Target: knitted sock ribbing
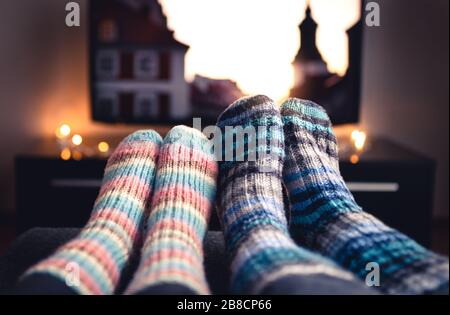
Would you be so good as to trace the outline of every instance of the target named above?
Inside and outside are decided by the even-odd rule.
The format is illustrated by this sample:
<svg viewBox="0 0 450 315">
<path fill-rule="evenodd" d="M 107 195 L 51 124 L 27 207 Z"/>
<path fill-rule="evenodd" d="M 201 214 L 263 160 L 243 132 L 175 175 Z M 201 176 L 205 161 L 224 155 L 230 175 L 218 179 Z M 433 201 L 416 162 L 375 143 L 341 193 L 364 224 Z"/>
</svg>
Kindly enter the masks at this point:
<svg viewBox="0 0 450 315">
<path fill-rule="evenodd" d="M 139 131 L 125 138 L 109 159 L 106 168 L 102 186 L 91 216 L 87 224 L 76 238 L 60 248 L 50 257 L 39 263 L 26 272 L 21 281 L 26 292 L 28 280 L 38 277 L 40 285 L 47 283 L 56 284 L 59 288 L 69 287 L 75 294 L 113 294 L 117 286 L 121 273 L 127 264 L 133 249 L 139 237 L 147 203 L 151 194 L 155 175 L 155 165 L 161 141 L 161 137 L 155 131 Z M 42 294 L 48 292 L 59 293 L 49 287 L 42 286 L 38 292 Z"/>
<path fill-rule="evenodd" d="M 127 290 L 127 294 L 207 294 L 211 292 L 206 281 L 203 265 L 203 241 L 207 228 L 216 189 L 217 164 L 214 159 L 209 141 L 200 131 L 182 126 L 178 126 L 171 130 L 165 139 L 160 152 L 155 187 L 155 192 L 152 203 L 151 211 L 147 224 L 147 230 L 140 264 L 132 282 Z"/>
<path fill-rule="evenodd" d="M 358 283 L 354 285 L 352 275 L 339 269 L 332 263 L 306 250 L 297 247 L 289 235 L 283 202 L 281 177 L 284 154 L 284 143 L 282 121 L 277 106 L 266 96 L 256 96 L 239 100 L 233 104 L 220 116 L 217 125 L 221 130 L 225 144 L 229 138 L 236 136 L 238 132 L 230 133 L 229 126 L 238 126 L 246 130 L 251 127 L 262 130 L 257 136 L 256 148 L 251 145 L 253 136 L 244 137 L 244 143 L 236 140 L 232 147 L 225 145 L 225 156 L 237 148 L 244 149 L 240 155 L 237 149 L 231 160 L 219 161 L 219 200 L 220 206 L 219 217 L 223 226 L 227 249 L 231 258 L 231 288 L 234 293 L 241 294 L 275 293 L 280 294 L 323 293 L 334 293 L 329 291 L 340 287 L 341 292 L 359 291 L 368 292 Z M 250 157 L 254 150 L 258 153 L 254 161 Z M 326 277 L 329 286 L 320 285 Z"/>
<path fill-rule="evenodd" d="M 388 227 L 369 214 L 364 212 L 356 203 L 339 172 L 336 138 L 332 130 L 330 121 L 324 109 L 312 102 L 295 99 L 290 99 L 281 106 L 286 140 L 286 158 L 283 177 L 289 191 L 292 215 L 291 233 L 297 242 L 330 258 L 342 266 L 364 279 L 367 275 L 366 264 L 374 262 L 379 264 L 381 273 L 381 290 L 386 293 L 417 294 L 443 292 L 448 291 L 448 260 L 432 253 L 404 235 Z"/>
</svg>

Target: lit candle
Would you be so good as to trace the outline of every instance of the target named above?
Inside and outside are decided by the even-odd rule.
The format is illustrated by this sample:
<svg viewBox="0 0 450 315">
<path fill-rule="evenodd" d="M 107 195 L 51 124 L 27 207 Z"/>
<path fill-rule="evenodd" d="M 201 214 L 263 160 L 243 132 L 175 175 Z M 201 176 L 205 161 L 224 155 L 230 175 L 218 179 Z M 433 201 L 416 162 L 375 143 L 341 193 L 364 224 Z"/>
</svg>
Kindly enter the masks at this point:
<svg viewBox="0 0 450 315">
<path fill-rule="evenodd" d="M 71 129 L 69 125 L 65 124 L 62 124 L 62 125 L 58 127 L 55 133 L 57 138 L 59 139 L 63 139 L 67 138 L 70 134 L 71 133 Z"/>
<path fill-rule="evenodd" d="M 363 150 L 367 139 L 367 136 L 365 132 L 357 130 L 354 130 L 352 133 L 351 137 L 355 146 L 356 150 L 361 151 Z"/>
<path fill-rule="evenodd" d="M 60 155 L 61 159 L 65 161 L 70 160 L 71 156 L 72 156 L 71 151 L 69 148 L 65 148 L 61 151 Z"/>
<path fill-rule="evenodd" d="M 109 151 L 110 147 L 108 143 L 104 141 L 103 141 L 98 144 L 98 148 L 99 152 L 103 153 L 107 153 Z"/>
<path fill-rule="evenodd" d="M 358 164 L 360 159 L 358 155 L 357 154 L 353 154 L 350 158 L 350 162 L 353 164 Z"/>
<path fill-rule="evenodd" d="M 72 138 L 72 143 L 76 146 L 78 146 L 82 144 L 83 140 L 83 139 L 79 134 L 75 134 Z"/>
</svg>

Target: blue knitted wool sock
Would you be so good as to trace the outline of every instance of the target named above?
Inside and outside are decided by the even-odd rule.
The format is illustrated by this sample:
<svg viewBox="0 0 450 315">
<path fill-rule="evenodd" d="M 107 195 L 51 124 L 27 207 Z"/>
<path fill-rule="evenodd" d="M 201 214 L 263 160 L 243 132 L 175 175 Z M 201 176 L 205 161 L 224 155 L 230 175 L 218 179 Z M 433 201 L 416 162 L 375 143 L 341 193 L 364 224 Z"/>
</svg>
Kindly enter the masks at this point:
<svg viewBox="0 0 450 315">
<path fill-rule="evenodd" d="M 404 235 L 388 227 L 372 216 L 362 211 L 346 186 L 339 170 L 336 138 L 332 130 L 331 123 L 324 109 L 312 102 L 295 99 L 290 99 L 282 105 L 281 113 L 284 124 L 286 160 L 284 165 L 283 178 L 288 189 L 291 205 L 291 234 L 298 243 L 319 252 L 364 279 L 368 273 L 366 266 L 370 263 L 378 263 L 381 272 L 380 289 L 384 293 L 405 294 L 420 294 L 448 292 L 449 265 L 448 260 L 429 251 Z"/>
<path fill-rule="evenodd" d="M 278 107 L 266 96 L 256 96 L 239 100 L 230 106 L 219 118 L 217 125 L 221 130 L 225 148 L 224 161 L 219 161 L 219 217 L 223 227 L 226 244 L 231 260 L 231 290 L 237 294 L 295 294 L 368 293 L 368 289 L 359 282 L 355 282 L 352 275 L 340 269 L 326 259 L 298 247 L 290 237 L 283 202 L 281 177 L 284 154 L 284 142 L 282 122 Z M 242 131 L 248 132 L 243 138 Z"/>
</svg>

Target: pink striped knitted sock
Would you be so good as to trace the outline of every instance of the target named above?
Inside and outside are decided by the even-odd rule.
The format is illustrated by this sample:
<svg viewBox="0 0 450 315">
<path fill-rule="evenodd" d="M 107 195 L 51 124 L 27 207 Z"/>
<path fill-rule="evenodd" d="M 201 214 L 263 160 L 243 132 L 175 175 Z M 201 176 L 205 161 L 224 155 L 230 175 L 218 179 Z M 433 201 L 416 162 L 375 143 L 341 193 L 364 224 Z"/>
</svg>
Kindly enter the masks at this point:
<svg viewBox="0 0 450 315">
<path fill-rule="evenodd" d="M 133 280 L 126 292 L 130 294 L 206 294 L 210 292 L 206 280 L 203 265 L 203 241 L 208 225 L 212 205 L 216 190 L 216 183 L 217 165 L 207 138 L 197 130 L 182 126 L 178 126 L 171 130 L 165 139 L 160 152 L 155 183 L 155 193 L 153 197 L 151 210 L 147 225 L 147 230 L 140 264 Z"/>
<path fill-rule="evenodd" d="M 151 193 L 155 175 L 155 165 L 162 139 L 155 131 L 139 131 L 124 139 L 110 158 L 106 167 L 103 184 L 96 202 L 90 219 L 77 238 L 58 249 L 55 254 L 31 268 L 22 278 L 21 282 L 26 282 L 31 278 L 39 276 L 39 292 L 44 294 L 57 291 L 51 288 L 52 284 L 62 282 L 76 293 L 81 294 L 113 294 L 117 286 L 121 273 L 128 262 L 132 251 L 137 242 L 145 213 L 146 206 Z M 42 282 L 42 275 L 47 281 Z"/>
</svg>

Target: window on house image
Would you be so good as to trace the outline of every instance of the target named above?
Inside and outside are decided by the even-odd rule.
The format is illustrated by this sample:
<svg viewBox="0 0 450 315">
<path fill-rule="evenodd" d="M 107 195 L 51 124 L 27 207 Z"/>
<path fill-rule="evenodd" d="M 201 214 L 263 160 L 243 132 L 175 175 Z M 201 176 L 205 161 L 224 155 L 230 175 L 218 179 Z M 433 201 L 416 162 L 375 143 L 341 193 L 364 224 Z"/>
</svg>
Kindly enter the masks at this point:
<svg viewBox="0 0 450 315">
<path fill-rule="evenodd" d="M 159 78 L 159 54 L 154 51 L 138 51 L 135 55 L 135 59 L 134 65 L 135 71 L 135 77 L 138 79 L 149 79 L 151 80 Z"/>
<path fill-rule="evenodd" d="M 152 119 L 158 118 L 159 114 L 158 105 L 158 99 L 156 94 L 150 93 L 144 94 L 138 94 L 135 100 L 134 114 L 136 119 L 147 119 L 154 118 Z"/>
<path fill-rule="evenodd" d="M 110 43 L 116 41 L 118 38 L 118 29 L 117 24 L 114 20 L 108 19 L 101 22 L 100 21 L 99 30 L 99 41 L 106 43 Z"/>
<path fill-rule="evenodd" d="M 107 119 L 113 119 L 117 118 L 118 114 L 118 96 L 113 93 L 109 93 L 105 94 L 102 94 L 98 95 L 97 100 L 96 108 L 97 112 L 97 115 L 101 115 L 101 116 L 106 118 Z"/>
<path fill-rule="evenodd" d="M 97 74 L 99 78 L 106 79 L 113 79 L 118 77 L 119 71 L 119 57 L 118 52 L 106 50 L 98 51 L 97 58 Z"/>
</svg>

